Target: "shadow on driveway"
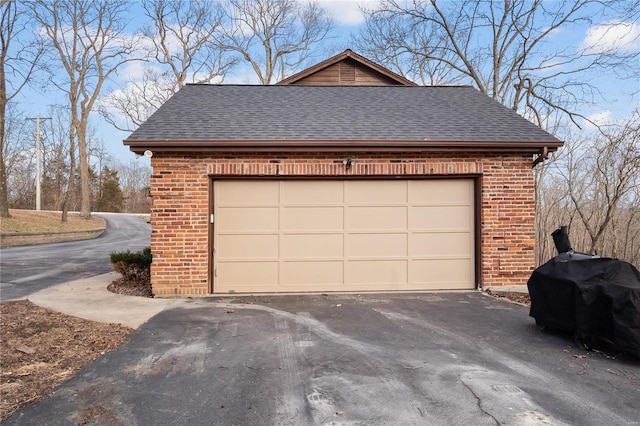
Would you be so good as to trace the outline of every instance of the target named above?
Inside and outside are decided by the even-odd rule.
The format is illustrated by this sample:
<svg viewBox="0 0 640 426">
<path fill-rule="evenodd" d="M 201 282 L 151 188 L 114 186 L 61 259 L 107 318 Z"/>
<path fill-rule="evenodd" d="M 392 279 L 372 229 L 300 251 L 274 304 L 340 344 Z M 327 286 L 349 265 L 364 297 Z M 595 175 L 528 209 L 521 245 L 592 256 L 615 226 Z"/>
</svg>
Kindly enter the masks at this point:
<svg viewBox="0 0 640 426">
<path fill-rule="evenodd" d="M 542 332 L 528 315 L 529 308 L 473 292 L 393 295 L 287 296 L 232 298 L 212 298 L 183 301 L 163 311 L 133 333 L 127 343 L 86 367 L 74 378 L 57 389 L 51 398 L 28 407 L 7 420 L 5 424 L 16 424 L 257 425 L 351 424 L 356 425 L 470 424 L 479 425 L 514 424 L 639 425 L 640 361 L 596 352 L 583 352 L 569 337 Z"/>
</svg>

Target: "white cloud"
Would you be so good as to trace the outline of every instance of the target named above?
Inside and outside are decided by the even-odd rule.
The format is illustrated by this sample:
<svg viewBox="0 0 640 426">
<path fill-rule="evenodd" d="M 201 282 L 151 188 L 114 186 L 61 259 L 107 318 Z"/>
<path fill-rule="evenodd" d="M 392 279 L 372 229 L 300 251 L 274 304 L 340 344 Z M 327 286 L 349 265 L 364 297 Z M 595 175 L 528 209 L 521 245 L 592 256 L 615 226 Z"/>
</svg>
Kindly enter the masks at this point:
<svg viewBox="0 0 640 426">
<path fill-rule="evenodd" d="M 338 25 L 349 26 L 356 26 L 362 24 L 364 21 L 364 17 L 359 8 L 370 8 L 379 3 L 375 0 L 320 0 L 319 5 L 329 12 Z"/>
<path fill-rule="evenodd" d="M 260 84 L 258 77 L 253 69 L 248 65 L 244 65 L 238 67 L 234 69 L 232 73 L 228 74 L 224 77 L 223 84 L 236 84 L 240 85 L 245 84 L 254 84 L 252 85 Z"/>
<path fill-rule="evenodd" d="M 592 114 L 586 117 L 589 121 L 585 120 L 584 126 L 585 130 L 593 130 L 598 126 L 603 126 L 607 125 L 612 124 L 612 112 L 608 110 L 603 110 Z"/>
<path fill-rule="evenodd" d="M 640 48 L 640 24 L 637 23 L 614 22 L 610 23 L 605 23 L 596 25 L 588 29 L 586 36 L 580 47 L 588 53 L 603 53 L 609 51 L 615 51 L 628 52 Z"/>
<path fill-rule="evenodd" d="M 126 81 L 138 81 L 142 80 L 147 72 L 151 69 L 159 73 L 160 69 L 156 66 L 151 65 L 145 61 L 136 61 L 127 63 L 124 67 L 119 73 L 120 79 Z"/>
</svg>

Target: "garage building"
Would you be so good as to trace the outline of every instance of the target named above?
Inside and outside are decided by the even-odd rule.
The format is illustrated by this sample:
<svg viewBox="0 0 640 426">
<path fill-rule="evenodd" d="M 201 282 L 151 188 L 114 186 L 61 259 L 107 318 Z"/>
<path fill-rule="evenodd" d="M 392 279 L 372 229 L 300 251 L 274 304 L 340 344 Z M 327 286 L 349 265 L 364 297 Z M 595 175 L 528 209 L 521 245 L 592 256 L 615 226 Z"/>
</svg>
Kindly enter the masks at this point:
<svg viewBox="0 0 640 426">
<path fill-rule="evenodd" d="M 231 85 L 187 85 L 164 104 L 124 142 L 134 152 L 152 154 L 152 287 L 157 296 L 204 294 L 456 290 L 525 283 L 534 267 L 534 210 L 532 166 L 563 143 L 471 86 L 419 86 L 348 50 L 273 86 Z"/>
</svg>

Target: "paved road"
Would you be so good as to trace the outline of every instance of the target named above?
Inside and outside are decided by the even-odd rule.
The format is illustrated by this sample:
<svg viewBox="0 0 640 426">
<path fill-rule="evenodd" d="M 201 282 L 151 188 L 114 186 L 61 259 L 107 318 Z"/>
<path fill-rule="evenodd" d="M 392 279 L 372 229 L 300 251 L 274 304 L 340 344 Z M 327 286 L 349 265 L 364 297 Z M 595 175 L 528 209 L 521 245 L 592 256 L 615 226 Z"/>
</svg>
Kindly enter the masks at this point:
<svg viewBox="0 0 640 426">
<path fill-rule="evenodd" d="M 77 376 L 56 389 L 53 397 L 29 406 L 4 422 L 8 425 L 264 425 L 640 425 L 640 360 L 599 352 L 587 352 L 577 347 L 570 336 L 543 332 L 528 315 L 528 308 L 474 292 L 462 293 L 394 295 L 277 296 L 244 298 L 208 298 L 177 301 L 136 330 L 125 344 L 86 367 Z"/>
<path fill-rule="evenodd" d="M 5 300 L 23 297 L 49 286 L 113 271 L 109 259 L 109 253 L 115 251 L 138 251 L 150 244 L 151 226 L 144 220 L 134 215 L 118 214 L 95 214 L 107 221 L 107 229 L 100 237 L 90 240 L 6 248 L 0 250 L 0 299 Z"/>
</svg>

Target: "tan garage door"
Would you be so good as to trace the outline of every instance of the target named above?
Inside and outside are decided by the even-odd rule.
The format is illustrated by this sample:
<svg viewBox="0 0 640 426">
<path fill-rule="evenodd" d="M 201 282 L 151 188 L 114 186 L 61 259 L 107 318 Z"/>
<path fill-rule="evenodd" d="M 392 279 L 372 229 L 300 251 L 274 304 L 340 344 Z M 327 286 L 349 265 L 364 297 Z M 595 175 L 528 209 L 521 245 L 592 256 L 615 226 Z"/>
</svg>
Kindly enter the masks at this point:
<svg viewBox="0 0 640 426">
<path fill-rule="evenodd" d="M 356 180 L 214 181 L 214 293 L 362 291 L 394 291 L 474 288 L 474 200 L 472 180 L 453 179 L 449 180 Z"/>
</svg>

